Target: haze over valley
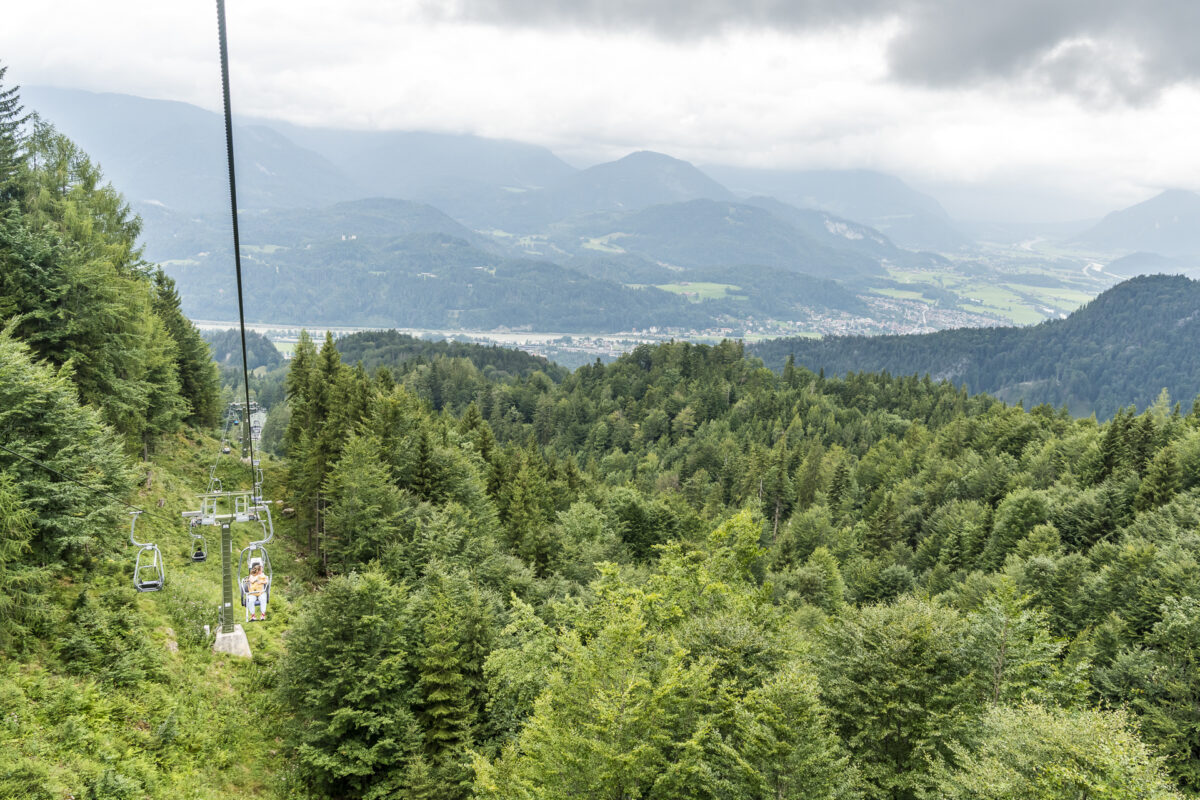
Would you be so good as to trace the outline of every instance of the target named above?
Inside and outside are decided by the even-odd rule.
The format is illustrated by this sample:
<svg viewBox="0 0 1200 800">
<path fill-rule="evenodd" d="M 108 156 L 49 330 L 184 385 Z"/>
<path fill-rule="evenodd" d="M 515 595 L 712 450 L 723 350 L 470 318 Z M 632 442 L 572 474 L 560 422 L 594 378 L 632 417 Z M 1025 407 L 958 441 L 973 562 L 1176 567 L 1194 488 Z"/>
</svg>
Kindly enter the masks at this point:
<svg viewBox="0 0 1200 800">
<path fill-rule="evenodd" d="M 268 120 L 247 120 L 235 127 L 250 320 L 279 326 L 392 327 L 427 331 L 559 333 L 573 338 L 556 351 L 534 336 L 526 346 L 578 363 L 594 354 L 607 357 L 641 339 L 921 333 L 949 328 L 1025 324 L 1063 317 L 1107 287 L 1143 271 L 1193 273 L 1200 250 L 1200 196 L 1176 189 L 1098 220 L 1054 225 L 963 222 L 933 198 L 891 175 L 867 170 L 777 170 L 711 165 L 701 168 L 666 154 L 642 151 L 584 168 L 573 167 L 542 146 L 464 135 L 306 128 Z M 231 260 L 221 172 L 221 120 L 213 113 L 181 103 L 43 87 L 24 88 L 30 105 L 97 159 L 144 220 L 145 257 L 163 264 L 179 286 L 185 312 L 197 320 L 234 320 L 234 298 L 221 287 Z"/>
</svg>

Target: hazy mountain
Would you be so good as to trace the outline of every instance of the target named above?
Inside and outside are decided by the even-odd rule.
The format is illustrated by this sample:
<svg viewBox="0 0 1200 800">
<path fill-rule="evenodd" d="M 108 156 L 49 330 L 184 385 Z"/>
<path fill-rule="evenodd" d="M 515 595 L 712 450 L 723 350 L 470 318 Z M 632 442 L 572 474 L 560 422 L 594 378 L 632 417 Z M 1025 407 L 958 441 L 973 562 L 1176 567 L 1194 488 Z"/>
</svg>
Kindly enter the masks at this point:
<svg viewBox="0 0 1200 800">
<path fill-rule="evenodd" d="M 376 198 L 343 202 L 317 209 L 281 209 L 243 210 L 238 216 L 242 245 L 257 250 L 279 247 L 293 248 L 315 243 L 361 239 L 388 238 L 411 234 L 443 234 L 466 242 L 485 251 L 496 250 L 494 242 L 471 231 L 432 206 L 397 199 Z M 154 261 L 194 258 L 201 253 L 232 252 L 228 212 L 198 216 L 181 214 L 170 209 L 151 207 L 144 210 L 146 257 Z"/>
<path fill-rule="evenodd" d="M 371 195 L 409 199 L 432 204 L 459 219 L 481 220 L 513 194 L 546 187 L 577 171 L 543 147 L 513 141 L 489 139 L 472 135 L 393 131 L 355 131 L 308 128 L 272 121 L 268 123 L 298 143 L 323 155 Z"/>
<path fill-rule="evenodd" d="M 1155 253 L 1135 252 L 1111 261 L 1104 269 L 1114 275 L 1128 277 L 1141 274 L 1175 274 L 1195 272 L 1200 269 L 1200 256 L 1174 258 Z"/>
<path fill-rule="evenodd" d="M 798 207 L 820 209 L 876 228 L 899 246 L 912 249 L 953 250 L 968 244 L 970 240 L 956 228 L 945 211 L 935 199 L 913 189 L 894 176 L 867 170 L 814 170 L 798 171 L 759 169 L 724 166 L 703 166 L 704 171 L 739 195 L 767 195 Z"/>
<path fill-rule="evenodd" d="M 229 205 L 223 118 L 219 115 L 185 103 L 44 87 L 21 87 L 24 104 L 55 125 L 101 165 L 106 176 L 140 211 L 151 204 L 189 212 L 218 212 Z M 362 196 L 366 193 L 325 158 L 298 145 L 271 128 L 258 125 L 236 125 L 234 133 L 238 172 L 238 200 L 242 208 L 317 206 Z"/>
<path fill-rule="evenodd" d="M 878 260 L 900 265 L 926 265 L 948 266 L 947 260 L 935 254 L 902 249 L 876 229 L 820 210 L 799 208 L 770 197 L 752 197 L 742 202 L 766 210 L 817 243 L 835 250 L 849 250 Z"/>
<path fill-rule="evenodd" d="M 525 233 L 540 230 L 551 223 L 583 214 L 610 211 L 635 211 L 652 206 L 698 199 L 721 200 L 733 199 L 732 193 L 687 162 L 654 152 L 640 151 L 611 162 L 600 164 L 572 174 L 541 190 L 510 195 L 491 215 L 491 221 L 477 220 L 476 224 L 497 225 L 507 230 Z"/>
<path fill-rule="evenodd" d="M 574 218 L 551 228 L 550 242 L 565 251 L 594 250 L 612 253 L 628 253 L 675 267 L 730 267 L 730 282 L 736 282 L 738 265 L 759 265 L 819 277 L 854 279 L 883 272 L 878 259 L 850 249 L 835 249 L 813 239 L 765 209 L 740 203 L 699 199 L 686 202 L 658 205 L 635 212 L 600 214 Z M 830 236 L 836 242 L 845 241 L 840 237 Z"/>
<path fill-rule="evenodd" d="M 1125 209 L 1110 213 L 1094 227 L 1077 237 L 1075 243 L 1083 246 L 1112 251 L 1147 251 L 1171 256 L 1200 254 L 1200 195 L 1190 191 L 1176 189 L 1165 191 L 1151 199 Z"/>
<path fill-rule="evenodd" d="M 779 369 L 790 354 L 799 365 L 831 374 L 887 371 L 896 375 L 927 374 L 999 396 L 1010 402 L 1065 404 L 1076 414 L 1094 412 L 1105 418 L 1131 402 L 1143 408 L 1153 402 L 1162 388 L 1187 405 L 1200 390 L 1200 283 L 1181 276 L 1156 275 L 1135 278 L 1113 287 L 1066 318 L 1024 328 L 959 329 L 921 335 L 775 340 L 750 348 L 772 368 Z"/>
</svg>

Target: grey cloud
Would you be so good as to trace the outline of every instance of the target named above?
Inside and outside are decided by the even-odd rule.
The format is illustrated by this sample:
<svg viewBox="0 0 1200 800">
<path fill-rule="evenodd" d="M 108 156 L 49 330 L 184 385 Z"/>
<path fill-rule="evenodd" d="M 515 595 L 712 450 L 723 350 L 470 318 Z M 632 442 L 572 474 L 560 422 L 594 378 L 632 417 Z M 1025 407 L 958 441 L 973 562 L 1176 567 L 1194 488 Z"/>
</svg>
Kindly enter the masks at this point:
<svg viewBox="0 0 1200 800">
<path fill-rule="evenodd" d="M 888 55 L 893 75 L 901 80 L 934 86 L 955 86 L 988 79 L 1026 78 L 1095 103 L 1126 102 L 1136 104 L 1152 100 L 1165 86 L 1200 79 L 1200 56 L 1193 44 L 1200 20 L 1200 5 L 1190 0 L 1145 0 L 1135 3 L 1124 0 L 1007 0 L 993 3 L 962 0 L 912 3 L 903 32 L 891 42 Z"/>
<path fill-rule="evenodd" d="M 647 30 L 665 38 L 688 39 L 712 35 L 731 28 L 778 27 L 792 29 L 833 24 L 887 13 L 896 3 L 884 0 L 453 0 L 439 6 L 428 4 L 424 9 L 439 16 L 479 21 L 498 25 L 575 27 L 611 30 Z"/>
<path fill-rule="evenodd" d="M 431 3 L 425 7 L 437 16 L 499 25 L 647 31 L 666 39 L 696 39 L 738 29 L 820 30 L 835 26 L 897 20 L 900 29 L 888 46 L 887 57 L 893 79 L 906 83 L 938 87 L 964 86 L 990 80 L 1028 80 L 1092 103 L 1145 103 L 1171 84 L 1200 80 L 1200 50 L 1193 41 L 1200 30 L 1200 3 L 1195 0 L 869 0 L 458 0 L 447 5 Z"/>
</svg>

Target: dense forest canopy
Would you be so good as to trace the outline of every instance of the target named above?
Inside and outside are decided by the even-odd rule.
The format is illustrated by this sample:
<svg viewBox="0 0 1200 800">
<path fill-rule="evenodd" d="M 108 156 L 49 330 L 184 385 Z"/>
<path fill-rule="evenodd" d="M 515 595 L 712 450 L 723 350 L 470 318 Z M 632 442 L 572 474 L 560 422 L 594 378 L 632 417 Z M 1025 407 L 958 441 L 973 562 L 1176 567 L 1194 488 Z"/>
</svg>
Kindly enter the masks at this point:
<svg viewBox="0 0 1200 800">
<path fill-rule="evenodd" d="M 839 375 L 859 371 L 885 371 L 898 375 L 926 374 L 990 393 L 1014 403 L 1064 405 L 1077 415 L 1092 413 L 1106 419 L 1131 402 L 1141 408 L 1149 407 L 1162 389 L 1186 403 L 1200 392 L 1200 283 L 1182 276 L 1155 275 L 1137 277 L 1110 289 L 1068 317 L 1025 328 L 959 329 L 919 335 L 777 340 L 754 345 L 750 350 L 773 368 L 781 370 L 788 358 L 813 370 Z"/>
<path fill-rule="evenodd" d="M 643 345 L 614 362 L 565 371 L 519 354 L 465 345 L 430 345 L 387 333 L 316 342 L 303 333 L 289 363 L 259 370 L 249 387 L 267 408 L 266 495 L 282 501 L 270 621 L 249 630 L 255 657 L 244 662 L 211 653 L 207 632 L 219 594 L 215 568 L 190 563 L 188 535 L 178 517 L 211 475 L 237 487 L 248 466 L 220 452 L 217 372 L 202 338 L 180 313 L 171 283 L 138 256 L 136 220 L 81 152 L 21 110 L 14 90 L 2 90 L 0 115 L 0 796 L 38 799 L 255 796 L 337 798 L 847 799 L 994 798 L 1167 800 L 1200 794 L 1200 409 L 1185 415 L 1164 395 L 1141 414 L 1124 407 L 1105 423 L 1041 405 L 1026 410 L 939 380 L 857 372 L 836 379 L 790 363 L 773 373 L 736 343 Z M 171 566 L 163 592 L 134 594 L 124 499 L 137 504 Z"/>
</svg>

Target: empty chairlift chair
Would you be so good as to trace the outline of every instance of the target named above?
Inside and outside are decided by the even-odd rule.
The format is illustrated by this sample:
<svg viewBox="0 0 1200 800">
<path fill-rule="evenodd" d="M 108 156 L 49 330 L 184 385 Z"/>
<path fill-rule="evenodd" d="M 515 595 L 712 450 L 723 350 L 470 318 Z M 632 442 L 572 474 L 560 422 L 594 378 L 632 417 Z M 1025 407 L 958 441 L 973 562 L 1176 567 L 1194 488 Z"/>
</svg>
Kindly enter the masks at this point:
<svg viewBox="0 0 1200 800">
<path fill-rule="evenodd" d="M 165 583 L 165 572 L 161 553 L 155 544 L 137 541 L 135 534 L 137 521 L 141 511 L 132 512 L 130 540 L 133 545 L 139 548 L 136 558 L 133 579 L 135 589 L 139 592 L 151 592 L 161 590 Z"/>
<path fill-rule="evenodd" d="M 198 532 L 199 526 L 198 522 L 194 520 L 190 523 L 189 530 L 189 534 L 192 540 L 191 553 L 191 560 L 198 563 L 207 561 L 207 543 L 205 538 L 202 534 Z"/>
</svg>

